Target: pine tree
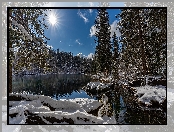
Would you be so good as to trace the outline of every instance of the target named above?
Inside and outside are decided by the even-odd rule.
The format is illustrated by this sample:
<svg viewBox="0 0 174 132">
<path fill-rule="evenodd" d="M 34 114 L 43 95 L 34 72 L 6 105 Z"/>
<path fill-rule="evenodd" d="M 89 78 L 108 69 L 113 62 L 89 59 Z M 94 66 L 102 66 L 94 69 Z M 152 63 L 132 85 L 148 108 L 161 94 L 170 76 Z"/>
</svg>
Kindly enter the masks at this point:
<svg viewBox="0 0 174 132">
<path fill-rule="evenodd" d="M 146 43 L 145 50 L 147 55 L 148 63 L 148 68 L 150 73 L 153 74 L 161 74 L 165 68 L 166 66 L 166 60 L 167 40 L 166 36 L 167 32 L 166 30 L 167 26 L 166 21 L 167 23 L 167 11 L 164 7 L 163 9 L 153 9 L 143 10 L 143 14 L 146 14 L 144 20 L 145 22 L 146 20 L 146 25 L 148 25 L 146 29 L 144 29 L 144 33 L 143 33 L 145 37 L 144 36 L 145 45 Z"/>
<path fill-rule="evenodd" d="M 48 39 L 44 34 L 44 29 L 48 28 L 44 22 L 46 15 L 44 11 L 46 11 L 47 10 L 37 9 L 14 9 L 10 8 L 8 9 L 9 19 L 9 81 L 10 85 L 9 88 L 9 92 L 12 92 L 12 88 L 11 84 L 12 80 L 12 67 L 15 71 L 20 72 L 22 72 L 26 70 L 30 70 L 34 67 L 37 66 L 41 71 L 41 69 L 48 70 L 46 69 L 47 65 L 47 61 L 46 58 L 48 54 L 48 49 L 46 45 Z"/>
<path fill-rule="evenodd" d="M 97 64 L 98 64 L 96 60 L 96 56 L 95 54 L 91 63 L 91 73 L 93 74 L 97 74 L 97 66 L 98 68 Z"/>
<path fill-rule="evenodd" d="M 140 44 L 138 24 L 137 25 L 138 21 L 137 14 L 136 15 L 135 9 L 121 9 L 121 13 L 115 18 L 120 17 L 120 20 L 118 24 L 118 27 L 121 34 L 121 36 L 119 40 L 121 42 L 119 42 L 122 46 L 120 57 L 120 63 L 122 72 L 125 73 L 124 79 L 129 79 L 129 75 L 134 73 L 136 71 L 132 69 L 136 69 L 143 74 L 142 58 L 141 60 L 142 56 L 140 50 L 141 49 Z"/>
<path fill-rule="evenodd" d="M 120 28 L 121 36 L 122 48 L 123 58 L 122 58 L 125 64 L 126 68 L 130 70 L 131 71 L 130 67 L 135 68 L 133 69 L 137 68 L 139 72 L 141 72 L 142 75 L 146 75 L 150 73 L 153 74 L 163 68 L 166 61 L 165 57 L 166 43 L 166 11 L 163 7 L 163 9 L 123 9 L 120 15 L 118 15 L 122 18 L 118 24 Z"/>
<path fill-rule="evenodd" d="M 118 41 L 118 36 L 117 38 L 115 31 L 112 37 L 113 39 L 113 59 L 112 59 L 113 61 L 112 65 L 114 66 L 112 68 L 114 69 L 112 69 L 114 77 L 114 79 L 118 81 L 119 79 L 119 53 L 120 51 Z"/>
<path fill-rule="evenodd" d="M 112 48 L 110 40 L 110 31 L 109 18 L 108 11 L 107 13 L 106 8 L 100 8 L 102 9 L 98 9 L 98 14 L 95 21 L 95 25 L 98 30 L 95 35 L 97 38 L 97 40 L 95 40 L 95 43 L 97 43 L 96 50 L 96 60 L 98 64 L 97 70 L 99 71 L 97 72 L 105 72 L 110 73 L 111 71 L 111 63 L 112 55 L 111 48 Z"/>
</svg>

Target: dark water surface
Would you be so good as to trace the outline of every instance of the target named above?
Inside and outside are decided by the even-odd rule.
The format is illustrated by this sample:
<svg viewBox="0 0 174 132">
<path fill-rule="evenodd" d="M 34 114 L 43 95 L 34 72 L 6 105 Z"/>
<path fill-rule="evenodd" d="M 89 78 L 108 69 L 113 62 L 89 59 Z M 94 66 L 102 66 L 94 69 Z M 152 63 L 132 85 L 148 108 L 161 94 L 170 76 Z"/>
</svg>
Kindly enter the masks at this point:
<svg viewBox="0 0 174 132">
<path fill-rule="evenodd" d="M 51 75 L 33 75 L 20 77 L 18 76 L 14 76 L 13 79 L 13 92 L 23 93 L 24 91 L 31 94 L 41 94 L 47 96 L 49 96 L 55 99 L 65 99 L 84 98 L 93 98 L 89 96 L 88 96 L 84 90 L 82 90 L 82 87 L 86 85 L 90 80 L 90 78 L 89 76 L 74 74 L 64 75 L 66 74 L 53 74 Z"/>
<path fill-rule="evenodd" d="M 12 83 L 14 93 L 23 93 L 24 91 L 30 94 L 35 94 L 39 95 L 40 94 L 51 97 L 58 100 L 63 99 L 85 98 L 93 99 L 97 100 L 101 100 L 102 94 L 106 94 L 109 99 L 108 101 L 110 105 L 110 115 L 115 115 L 115 118 L 118 124 L 166 124 L 166 114 L 165 112 L 160 110 L 161 109 L 149 110 L 142 110 L 136 109 L 136 105 L 134 110 L 133 108 L 128 107 L 128 102 L 126 101 L 127 99 L 132 100 L 130 98 L 132 95 L 125 94 L 125 92 L 120 90 L 120 88 L 115 88 L 115 90 L 111 90 L 104 93 L 100 92 L 101 93 L 95 92 L 87 92 L 82 89 L 83 87 L 87 85 L 88 82 L 90 82 L 90 77 L 88 76 L 83 75 L 79 74 L 78 75 L 70 74 L 63 75 L 59 74 L 53 74 L 51 75 L 33 75 L 20 77 L 18 76 L 13 76 L 13 85 Z M 129 103 L 131 102 L 130 100 Z"/>
</svg>

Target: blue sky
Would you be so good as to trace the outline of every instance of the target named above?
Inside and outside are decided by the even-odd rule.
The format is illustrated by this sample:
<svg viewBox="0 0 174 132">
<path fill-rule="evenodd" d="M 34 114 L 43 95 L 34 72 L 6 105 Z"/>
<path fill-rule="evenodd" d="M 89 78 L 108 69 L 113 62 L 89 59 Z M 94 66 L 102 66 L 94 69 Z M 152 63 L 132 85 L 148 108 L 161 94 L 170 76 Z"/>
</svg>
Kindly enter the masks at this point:
<svg viewBox="0 0 174 132">
<path fill-rule="evenodd" d="M 56 16 L 57 24 L 51 26 L 49 20 L 47 21 L 49 26 L 49 30 L 45 30 L 45 34 L 50 40 L 48 41 L 48 45 L 52 46 L 55 50 L 59 48 L 59 51 L 71 52 L 74 54 L 72 55 L 77 55 L 79 53 L 83 53 L 81 54 L 87 56 L 91 53 L 95 53 L 95 47 L 96 45 L 94 41 L 95 37 L 94 34 L 96 29 L 93 27 L 94 25 L 95 18 L 97 14 L 97 10 L 95 9 L 90 10 L 88 9 L 80 9 L 76 8 L 78 9 L 53 9 L 52 12 L 57 15 Z M 116 9 L 108 9 L 110 25 L 111 25 L 111 33 L 115 32 L 117 20 L 114 16 L 120 12 L 120 10 Z M 117 30 L 116 32 L 119 37 L 119 33 Z"/>
</svg>

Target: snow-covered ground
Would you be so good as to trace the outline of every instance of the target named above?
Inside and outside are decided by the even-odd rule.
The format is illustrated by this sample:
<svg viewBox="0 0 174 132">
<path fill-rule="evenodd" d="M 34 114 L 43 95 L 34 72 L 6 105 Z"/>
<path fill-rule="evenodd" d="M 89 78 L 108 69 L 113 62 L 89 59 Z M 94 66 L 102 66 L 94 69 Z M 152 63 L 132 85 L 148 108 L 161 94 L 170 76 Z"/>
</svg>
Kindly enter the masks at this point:
<svg viewBox="0 0 174 132">
<path fill-rule="evenodd" d="M 134 87 L 136 90 L 135 96 L 138 96 L 138 102 L 146 105 L 147 106 L 151 106 L 153 102 L 159 102 L 157 103 L 161 104 L 165 101 L 166 97 L 166 87 L 164 86 L 158 85 L 160 86 L 152 86 L 146 85 L 144 86 L 138 87 Z"/>
<path fill-rule="evenodd" d="M 105 116 L 107 115 L 101 116 L 95 116 L 91 114 L 87 113 L 102 106 L 103 106 L 103 104 L 95 100 L 91 99 L 85 99 L 81 98 L 65 100 L 55 100 L 47 96 L 39 95 L 16 94 L 10 94 L 10 96 L 16 96 L 25 98 L 25 101 L 24 99 L 20 101 L 9 101 L 9 123 L 12 124 L 26 124 L 29 114 L 32 115 L 36 116 L 42 120 L 45 124 L 116 124 L 115 118 L 113 116 L 111 117 Z"/>
</svg>

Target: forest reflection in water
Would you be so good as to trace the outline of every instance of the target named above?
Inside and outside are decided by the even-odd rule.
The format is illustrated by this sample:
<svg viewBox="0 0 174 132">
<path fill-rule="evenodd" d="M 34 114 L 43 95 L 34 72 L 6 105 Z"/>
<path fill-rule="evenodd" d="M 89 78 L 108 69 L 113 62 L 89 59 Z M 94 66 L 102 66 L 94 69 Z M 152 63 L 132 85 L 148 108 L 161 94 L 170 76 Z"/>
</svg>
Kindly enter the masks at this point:
<svg viewBox="0 0 174 132">
<path fill-rule="evenodd" d="M 90 80 L 90 77 L 85 75 L 77 74 L 53 74 L 49 75 L 34 75 L 19 77 L 21 76 L 13 76 L 13 92 L 16 93 L 23 93 L 24 91 L 30 94 L 39 94 L 52 97 L 52 98 L 56 98 L 60 97 L 67 96 L 67 97 L 72 95 L 77 94 L 77 97 L 80 93 L 82 94 L 86 97 L 91 98 L 86 95 L 86 94 L 81 88 L 87 84 Z M 79 96 L 82 97 L 82 96 L 83 95 Z"/>
</svg>

